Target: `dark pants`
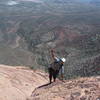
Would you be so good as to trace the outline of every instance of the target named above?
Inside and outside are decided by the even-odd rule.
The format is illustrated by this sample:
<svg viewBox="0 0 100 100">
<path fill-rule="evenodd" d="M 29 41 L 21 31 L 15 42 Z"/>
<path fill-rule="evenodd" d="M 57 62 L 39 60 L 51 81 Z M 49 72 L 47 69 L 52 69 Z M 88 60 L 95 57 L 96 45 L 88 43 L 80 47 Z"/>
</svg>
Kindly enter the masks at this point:
<svg viewBox="0 0 100 100">
<path fill-rule="evenodd" d="M 48 69 L 49 73 L 49 79 L 51 84 L 52 80 L 52 77 L 54 81 L 54 83 L 59 73 L 59 71 L 57 69 L 56 71 L 51 68 Z"/>
</svg>

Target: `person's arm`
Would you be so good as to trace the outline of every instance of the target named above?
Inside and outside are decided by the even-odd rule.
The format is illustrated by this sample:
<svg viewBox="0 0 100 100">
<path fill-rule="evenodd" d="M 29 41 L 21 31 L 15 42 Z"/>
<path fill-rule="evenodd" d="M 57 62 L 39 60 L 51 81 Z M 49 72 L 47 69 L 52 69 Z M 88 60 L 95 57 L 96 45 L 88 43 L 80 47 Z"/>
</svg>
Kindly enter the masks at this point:
<svg viewBox="0 0 100 100">
<path fill-rule="evenodd" d="M 63 81 L 64 78 L 64 66 L 62 66 L 61 71 L 61 77 Z"/>
<path fill-rule="evenodd" d="M 51 55 L 53 62 L 59 62 L 60 59 L 59 58 L 55 56 L 55 51 L 53 50 L 51 50 Z"/>
<path fill-rule="evenodd" d="M 53 59 L 54 61 L 55 59 L 54 50 L 51 50 L 51 56 Z"/>
</svg>

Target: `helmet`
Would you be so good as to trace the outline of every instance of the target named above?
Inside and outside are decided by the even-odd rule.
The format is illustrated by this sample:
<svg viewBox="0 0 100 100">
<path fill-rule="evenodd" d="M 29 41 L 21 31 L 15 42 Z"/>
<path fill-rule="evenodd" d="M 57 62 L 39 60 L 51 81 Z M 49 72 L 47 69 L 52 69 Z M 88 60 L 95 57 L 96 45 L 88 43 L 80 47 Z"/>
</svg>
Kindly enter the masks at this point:
<svg viewBox="0 0 100 100">
<path fill-rule="evenodd" d="M 63 62 L 66 62 L 66 59 L 65 58 L 61 58 L 62 63 Z"/>
</svg>

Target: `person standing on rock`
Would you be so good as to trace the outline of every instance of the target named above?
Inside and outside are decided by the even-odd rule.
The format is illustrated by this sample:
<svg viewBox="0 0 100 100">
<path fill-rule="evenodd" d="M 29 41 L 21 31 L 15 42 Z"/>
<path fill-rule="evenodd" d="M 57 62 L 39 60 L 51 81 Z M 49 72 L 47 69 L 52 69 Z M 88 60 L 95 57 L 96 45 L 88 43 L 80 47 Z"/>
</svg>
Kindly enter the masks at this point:
<svg viewBox="0 0 100 100">
<path fill-rule="evenodd" d="M 61 76 L 63 81 L 64 68 L 64 66 L 63 66 L 66 60 L 65 58 L 59 58 L 54 55 L 54 50 L 49 51 L 51 52 L 51 55 L 53 59 L 53 63 L 50 64 L 48 69 L 49 75 L 49 79 L 51 84 L 52 82 L 52 77 L 55 83 L 57 77 L 60 71 L 61 72 Z"/>
</svg>

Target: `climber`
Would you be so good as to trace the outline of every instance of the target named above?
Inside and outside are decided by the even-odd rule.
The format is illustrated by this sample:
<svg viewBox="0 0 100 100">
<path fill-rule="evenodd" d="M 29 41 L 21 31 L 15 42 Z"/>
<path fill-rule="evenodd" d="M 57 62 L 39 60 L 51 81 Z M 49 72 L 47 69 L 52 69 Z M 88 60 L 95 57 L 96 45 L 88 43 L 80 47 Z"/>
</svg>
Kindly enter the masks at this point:
<svg viewBox="0 0 100 100">
<path fill-rule="evenodd" d="M 54 52 L 54 50 L 49 51 L 51 52 L 51 55 L 53 59 L 53 62 L 50 64 L 48 69 L 49 73 L 49 79 L 51 84 L 52 82 L 52 77 L 55 83 L 57 77 L 60 71 L 61 73 L 61 77 L 63 81 L 64 68 L 64 66 L 63 66 L 66 60 L 65 58 L 61 58 L 55 57 Z"/>
</svg>

